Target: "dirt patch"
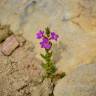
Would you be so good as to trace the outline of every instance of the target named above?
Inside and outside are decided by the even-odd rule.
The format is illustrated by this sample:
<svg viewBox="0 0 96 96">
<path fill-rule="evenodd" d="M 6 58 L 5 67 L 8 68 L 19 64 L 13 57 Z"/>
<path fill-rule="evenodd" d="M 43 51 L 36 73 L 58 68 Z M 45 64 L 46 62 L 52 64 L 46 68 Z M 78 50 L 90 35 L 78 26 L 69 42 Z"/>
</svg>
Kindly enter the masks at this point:
<svg viewBox="0 0 96 96">
<path fill-rule="evenodd" d="M 25 39 L 22 35 L 14 35 L 13 33 L 9 34 L 12 31 L 9 31 L 10 29 L 7 25 L 2 25 L 2 28 L 0 24 L 0 96 L 42 96 L 49 96 L 50 91 L 50 87 L 49 87 L 51 83 L 50 80 L 44 80 L 46 81 L 42 82 L 43 79 L 42 76 L 44 75 L 44 71 L 41 66 L 42 61 L 36 57 L 36 55 L 34 51 L 34 45 L 30 42 L 26 40 Z M 7 28 L 5 27 L 7 26 Z M 46 83 L 46 87 L 45 85 Z M 2 37 L 3 36 L 5 37 Z M 3 48 L 2 47 L 3 45 Z M 3 50 L 3 53 L 2 51 Z"/>
</svg>

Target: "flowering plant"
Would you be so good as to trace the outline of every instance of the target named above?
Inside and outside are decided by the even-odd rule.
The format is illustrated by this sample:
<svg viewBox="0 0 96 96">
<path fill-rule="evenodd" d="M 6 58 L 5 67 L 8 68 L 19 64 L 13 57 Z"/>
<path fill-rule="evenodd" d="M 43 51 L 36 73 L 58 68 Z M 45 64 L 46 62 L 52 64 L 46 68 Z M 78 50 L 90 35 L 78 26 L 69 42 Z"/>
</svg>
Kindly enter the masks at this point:
<svg viewBox="0 0 96 96">
<path fill-rule="evenodd" d="M 47 77 L 53 77 L 56 71 L 56 67 L 52 59 L 52 49 L 51 51 L 52 47 L 52 43 L 54 43 L 51 41 L 57 41 L 59 37 L 55 32 L 51 32 L 49 28 L 47 28 L 49 27 L 45 28 L 45 32 L 41 30 L 40 31 L 36 33 L 36 38 L 41 40 L 40 43 L 41 48 L 44 48 L 45 50 L 45 54 L 41 54 L 41 56 L 45 61 L 46 62 L 42 64 L 42 65 L 46 72 Z"/>
</svg>

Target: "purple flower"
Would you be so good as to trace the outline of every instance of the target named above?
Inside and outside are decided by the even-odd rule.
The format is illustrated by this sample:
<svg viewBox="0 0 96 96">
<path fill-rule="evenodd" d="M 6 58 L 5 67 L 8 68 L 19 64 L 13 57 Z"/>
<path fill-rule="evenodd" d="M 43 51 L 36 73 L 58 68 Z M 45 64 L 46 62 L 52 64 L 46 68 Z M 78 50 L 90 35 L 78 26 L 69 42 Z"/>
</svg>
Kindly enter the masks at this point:
<svg viewBox="0 0 96 96">
<path fill-rule="evenodd" d="M 50 49 L 51 47 L 51 45 L 48 38 L 43 38 L 43 40 L 44 41 L 40 42 L 41 48 Z"/>
<path fill-rule="evenodd" d="M 40 29 L 40 31 L 36 33 L 36 37 L 37 39 L 41 39 L 43 37 L 44 33 L 44 31 L 41 31 Z"/>
<path fill-rule="evenodd" d="M 45 32 L 41 30 L 40 31 L 36 33 L 36 37 L 37 39 L 41 39 L 43 41 L 40 42 L 41 48 L 50 49 L 52 46 L 52 41 L 50 40 L 54 40 L 57 41 L 57 40 L 59 36 L 54 32 L 50 32 L 49 36 L 50 35 L 49 37 L 48 34 Z M 47 31 L 47 30 L 46 29 L 46 31 Z"/>
<path fill-rule="evenodd" d="M 44 43 L 48 43 L 49 41 L 50 40 L 46 37 L 44 37 L 43 40 Z"/>
<path fill-rule="evenodd" d="M 58 41 L 57 40 L 59 36 L 54 32 L 51 32 L 51 36 L 50 39 Z"/>
</svg>

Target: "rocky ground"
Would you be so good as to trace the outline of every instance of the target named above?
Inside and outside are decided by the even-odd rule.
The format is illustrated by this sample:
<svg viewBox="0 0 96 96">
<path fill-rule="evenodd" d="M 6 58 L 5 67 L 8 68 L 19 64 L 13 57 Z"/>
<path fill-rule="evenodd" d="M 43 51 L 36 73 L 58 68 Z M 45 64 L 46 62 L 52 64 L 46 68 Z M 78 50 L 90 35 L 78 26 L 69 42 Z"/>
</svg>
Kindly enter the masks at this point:
<svg viewBox="0 0 96 96">
<path fill-rule="evenodd" d="M 57 66 L 59 71 L 64 71 L 62 72 L 70 73 L 81 64 L 90 64 L 95 63 L 96 59 L 96 0 L 0 0 L 0 21 L 3 25 L 6 24 L 10 24 L 11 29 L 12 29 L 15 34 L 22 33 L 25 38 L 30 41 L 33 41 L 33 43 L 36 46 L 34 50 L 37 54 L 43 51 L 43 50 L 40 49 L 38 42 L 35 37 L 35 33 L 40 29 L 44 29 L 47 25 L 48 26 L 50 27 L 52 31 L 56 31 L 59 34 L 60 38 L 60 44 L 59 48 L 55 49 L 57 50 L 56 53 L 58 56 L 56 60 L 60 62 L 57 62 Z M 58 58 L 59 56 L 59 60 Z"/>
<path fill-rule="evenodd" d="M 35 53 L 34 50 L 34 44 L 33 46 L 32 42 L 27 41 L 20 35 L 15 35 L 10 31 L 8 26 L 6 25 L 5 27 L 5 25 L 0 28 L 0 41 L 1 39 L 0 48 L 0 96 L 49 96 L 49 95 L 51 92 L 51 81 L 46 79 L 44 82 L 42 76 L 44 75 L 44 71 L 41 66 L 41 60 L 37 58 Z M 10 34 L 9 34 L 10 32 L 12 33 Z"/>
<path fill-rule="evenodd" d="M 85 64 L 77 68 L 70 74 L 57 82 L 55 82 L 55 86 L 53 91 L 53 84 L 51 81 L 51 79 L 47 79 L 43 80 L 43 77 L 45 73 L 41 66 L 42 62 L 39 58 L 36 57 L 36 53 L 34 52 L 34 48 L 35 48 L 32 42 L 30 42 L 24 38 L 21 34 L 16 35 L 11 31 L 9 26 L 7 25 L 1 25 L 0 30 L 0 37 L 1 35 L 0 41 L 1 39 L 0 46 L 0 96 L 53 96 L 49 94 L 54 93 L 54 96 L 91 96 L 96 96 L 96 64 Z"/>
<path fill-rule="evenodd" d="M 54 96 L 96 96 L 96 74 L 95 76 L 96 72 L 96 64 L 89 64 L 85 65 L 82 65 L 69 75 L 62 79 L 58 81 L 58 82 L 55 88 L 54 92 Z"/>
<path fill-rule="evenodd" d="M 59 39 L 58 43 L 54 44 L 53 48 L 54 60 L 56 63 L 57 71 L 60 72 L 64 72 L 67 74 L 66 77 L 56 83 L 56 86 L 54 92 L 54 96 L 96 96 L 96 75 L 95 77 L 96 69 L 96 0 L 0 0 L 0 56 L 0 96 L 49 96 L 52 90 L 50 86 L 51 86 L 51 84 L 50 80 L 44 80 L 44 82 L 42 82 L 42 76 L 44 73 L 44 71 L 41 66 L 42 61 L 38 53 L 42 53 L 43 51 L 39 46 L 38 41 L 35 37 L 35 33 L 40 29 L 44 29 L 47 25 L 48 26 L 50 27 L 52 31 L 54 31 L 58 33 L 60 38 Z"/>
</svg>

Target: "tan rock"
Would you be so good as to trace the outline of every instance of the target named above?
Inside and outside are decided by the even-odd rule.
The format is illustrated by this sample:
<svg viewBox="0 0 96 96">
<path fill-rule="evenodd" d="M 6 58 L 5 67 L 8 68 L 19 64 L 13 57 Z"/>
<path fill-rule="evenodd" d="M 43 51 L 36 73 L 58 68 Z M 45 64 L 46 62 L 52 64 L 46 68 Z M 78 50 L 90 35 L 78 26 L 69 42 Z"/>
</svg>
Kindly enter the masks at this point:
<svg viewBox="0 0 96 96">
<path fill-rule="evenodd" d="M 21 35 L 17 35 L 16 38 L 19 43 L 20 46 L 23 46 L 26 41 L 24 37 Z"/>
<path fill-rule="evenodd" d="M 32 43 L 28 43 L 26 42 L 21 48 L 21 46 L 14 51 L 13 52 L 10 56 L 4 56 L 4 55 L 1 51 L 1 48 L 0 50 L 0 95 L 3 96 L 3 95 L 6 96 L 10 95 L 11 96 L 27 96 L 29 95 L 36 96 L 35 93 L 36 92 L 38 94 L 42 94 L 40 91 L 40 93 L 38 92 L 39 90 L 34 90 L 34 87 L 41 89 L 40 90 L 44 88 L 46 87 L 47 88 L 49 85 L 47 87 L 43 85 L 44 86 L 43 88 L 41 87 L 42 85 L 42 80 L 43 70 L 41 64 L 42 63 L 41 60 L 36 57 L 36 55 L 32 49 L 33 49 Z M 45 92 L 46 94 L 48 93 L 46 92 Z M 1 45 L 0 49 L 1 47 L 2 47 Z M 4 77 L 4 81 L 3 79 Z M 46 90 L 48 89 L 44 89 Z M 39 96 L 41 95 L 37 95 Z M 47 94 L 46 96 L 48 96 Z M 37 87 L 38 86 L 40 87 Z"/>
<path fill-rule="evenodd" d="M 62 45 L 64 49 L 63 51 L 61 47 L 57 50 L 56 51 L 58 56 L 55 58 L 59 59 L 57 65 L 58 71 L 63 71 L 67 73 L 69 73 L 73 71 L 80 64 L 88 64 L 94 61 L 95 58 L 96 60 L 96 26 L 95 28 L 96 22 L 96 1 L 94 0 L 36 0 L 34 4 L 34 2 L 30 0 L 30 1 L 25 0 L 21 1 L 16 0 L 10 1 L 12 0 L 5 0 L 0 3 L 0 19 L 1 23 L 6 24 L 8 24 L 7 23 L 11 25 L 11 29 L 15 31 L 14 32 L 15 34 L 19 32 L 23 33 L 23 36 L 28 40 L 33 42 L 35 46 L 35 50 L 34 50 L 38 55 L 38 57 L 40 57 L 39 54 L 43 52 L 40 47 L 38 43 L 38 40 L 36 40 L 35 35 L 35 34 L 39 29 L 43 29 L 47 26 L 49 26 L 50 27 L 52 31 L 56 31 L 60 36 L 60 41 L 62 41 Z M 61 52 L 60 53 L 60 54 L 57 53 Z"/>
<path fill-rule="evenodd" d="M 1 51 L 6 55 L 10 55 L 19 45 L 19 44 L 14 35 L 12 35 L 6 39 L 2 45 L 2 50 Z"/>
<path fill-rule="evenodd" d="M 58 81 L 58 82 L 55 88 L 54 92 L 54 96 L 96 96 L 96 74 L 95 76 L 96 72 L 96 64 L 85 64 L 87 65 L 82 65 L 79 67 L 73 72 L 69 75 Z"/>
<path fill-rule="evenodd" d="M 52 86 L 52 83 L 50 79 L 46 79 L 42 82 L 43 83 L 34 88 L 33 93 L 32 95 L 35 96 L 50 96 L 50 94 L 51 94 L 53 89 L 52 88 L 53 84 Z"/>
<path fill-rule="evenodd" d="M 0 25 L 0 43 L 5 40 L 8 36 L 12 34 L 11 29 L 10 31 L 10 26 L 8 25 Z"/>
<path fill-rule="evenodd" d="M 7 76 L 3 76 L 5 75 L 1 76 L 0 74 L 0 96 L 9 96 L 7 95 L 12 96 L 17 96 L 14 94 L 16 94 L 13 87 L 11 85 L 8 80 Z"/>
<path fill-rule="evenodd" d="M 96 29 L 95 25 L 96 27 L 96 18 L 94 16 L 93 18 L 89 16 L 80 16 L 80 18 L 76 18 L 72 20 L 73 23 L 79 25 L 83 31 L 84 30 L 86 32 L 94 32 Z"/>
<path fill-rule="evenodd" d="M 10 63 L 8 59 L 8 57 L 4 56 L 4 55 L 1 51 L 1 47 L 3 46 L 0 46 L 0 76 L 5 74 L 9 72 L 11 68 Z"/>
</svg>

